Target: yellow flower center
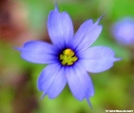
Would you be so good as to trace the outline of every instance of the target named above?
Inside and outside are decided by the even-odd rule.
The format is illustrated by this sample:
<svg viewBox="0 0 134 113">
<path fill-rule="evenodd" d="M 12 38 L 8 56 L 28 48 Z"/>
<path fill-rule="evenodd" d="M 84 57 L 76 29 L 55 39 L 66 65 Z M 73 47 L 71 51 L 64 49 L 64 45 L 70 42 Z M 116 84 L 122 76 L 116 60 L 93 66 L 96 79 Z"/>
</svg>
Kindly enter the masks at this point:
<svg viewBox="0 0 134 113">
<path fill-rule="evenodd" d="M 65 49 L 61 55 L 60 53 L 60 58 L 62 65 L 70 65 L 74 64 L 77 60 L 79 58 L 76 57 L 74 52 L 70 49 Z"/>
</svg>

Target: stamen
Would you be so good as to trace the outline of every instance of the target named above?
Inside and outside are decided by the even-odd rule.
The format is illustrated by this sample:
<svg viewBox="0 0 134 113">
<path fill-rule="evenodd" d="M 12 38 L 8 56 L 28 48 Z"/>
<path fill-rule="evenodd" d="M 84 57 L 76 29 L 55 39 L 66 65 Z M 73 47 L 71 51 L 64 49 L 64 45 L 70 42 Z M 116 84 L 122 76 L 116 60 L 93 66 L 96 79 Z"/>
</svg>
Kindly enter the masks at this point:
<svg viewBox="0 0 134 113">
<path fill-rule="evenodd" d="M 60 53 L 60 59 L 62 64 L 65 65 L 73 65 L 77 60 L 78 59 L 76 55 L 75 57 L 75 54 L 73 50 L 69 49 L 65 49 L 61 55 Z"/>
</svg>

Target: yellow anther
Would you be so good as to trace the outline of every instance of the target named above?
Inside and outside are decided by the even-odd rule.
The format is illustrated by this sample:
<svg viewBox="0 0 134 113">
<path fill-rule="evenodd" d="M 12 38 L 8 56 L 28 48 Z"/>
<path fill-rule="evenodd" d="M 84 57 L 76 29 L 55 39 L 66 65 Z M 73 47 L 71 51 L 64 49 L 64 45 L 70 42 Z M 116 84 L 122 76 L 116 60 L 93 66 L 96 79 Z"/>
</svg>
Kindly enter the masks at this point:
<svg viewBox="0 0 134 113">
<path fill-rule="evenodd" d="M 60 59 L 62 64 L 65 65 L 71 65 L 76 61 L 77 61 L 78 58 L 76 57 L 74 52 L 70 49 L 65 49 L 63 52 L 63 54 L 60 54 Z"/>
<path fill-rule="evenodd" d="M 73 56 L 74 54 L 74 53 L 71 49 L 67 49 L 63 51 L 63 54 L 69 56 Z"/>
</svg>

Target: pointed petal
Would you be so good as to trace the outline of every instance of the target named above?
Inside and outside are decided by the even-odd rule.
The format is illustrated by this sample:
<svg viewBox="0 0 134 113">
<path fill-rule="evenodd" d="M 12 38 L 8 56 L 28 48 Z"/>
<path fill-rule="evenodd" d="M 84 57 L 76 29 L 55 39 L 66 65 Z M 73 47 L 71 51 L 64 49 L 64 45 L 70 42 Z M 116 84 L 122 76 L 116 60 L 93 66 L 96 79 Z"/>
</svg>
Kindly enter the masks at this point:
<svg viewBox="0 0 134 113">
<path fill-rule="evenodd" d="M 69 17 L 68 13 L 64 12 L 60 13 L 57 7 L 55 9 L 51 11 L 48 17 L 48 24 L 47 22 L 48 32 L 50 37 L 54 45 L 58 46 L 60 48 L 62 47 L 69 42 L 70 38 L 74 37 L 73 36 L 73 26 L 70 16 Z"/>
<path fill-rule="evenodd" d="M 102 72 L 106 70 L 107 70 L 112 67 L 114 62 L 120 60 L 120 58 L 115 58 L 114 56 L 114 52 L 109 48 L 102 46 L 96 46 L 98 47 L 93 47 L 88 49 L 84 51 L 79 54 L 81 61 L 80 59 L 81 64 L 87 71 L 95 73 Z"/>
<path fill-rule="evenodd" d="M 60 68 L 62 67 L 58 64 L 51 64 L 47 66 L 42 72 L 38 79 L 38 89 L 41 91 L 43 91 L 43 96 L 41 97 L 44 97 L 47 93 L 50 99 L 51 97 L 51 99 L 57 97 L 63 89 L 65 87 L 66 83 L 65 73 L 64 68 Z"/>
<path fill-rule="evenodd" d="M 56 63 L 54 64 L 49 64 L 41 73 L 38 79 L 38 89 L 41 91 L 47 91 L 50 86 L 55 78 L 56 74 L 57 74 L 61 67 L 61 66 Z"/>
<path fill-rule="evenodd" d="M 39 41 L 30 41 L 26 43 L 25 43 L 23 47 L 21 48 L 17 48 L 21 53 L 21 57 L 26 60 L 30 62 L 44 64 L 51 63 L 55 62 L 55 58 L 56 60 L 55 56 L 57 55 L 55 55 L 57 51 L 56 48 L 53 48 L 55 47 L 47 43 Z"/>
<path fill-rule="evenodd" d="M 100 34 L 102 30 L 102 26 L 100 25 L 98 25 L 100 21 L 100 19 L 103 17 L 99 18 L 94 24 L 92 20 L 88 20 L 83 23 L 78 30 L 75 35 L 74 40 L 74 48 L 78 48 L 76 49 L 80 51 L 84 50 L 90 46 L 90 45 L 94 43 Z"/>
<path fill-rule="evenodd" d="M 90 78 L 87 73 L 88 72 L 83 71 L 85 70 L 83 69 L 78 65 L 75 65 L 75 67 L 71 68 L 68 67 L 66 70 L 67 76 L 66 76 L 69 87 L 71 91 L 75 98 L 81 101 L 85 98 L 89 98 L 88 99 L 92 96 L 94 95 L 94 90 L 91 79 Z"/>
<path fill-rule="evenodd" d="M 67 80 L 66 82 L 65 71 L 64 67 L 63 66 L 57 74 L 56 74 L 55 78 L 52 83 L 47 92 L 48 95 L 50 99 L 52 99 L 58 96 L 64 88 L 66 84 Z"/>
</svg>

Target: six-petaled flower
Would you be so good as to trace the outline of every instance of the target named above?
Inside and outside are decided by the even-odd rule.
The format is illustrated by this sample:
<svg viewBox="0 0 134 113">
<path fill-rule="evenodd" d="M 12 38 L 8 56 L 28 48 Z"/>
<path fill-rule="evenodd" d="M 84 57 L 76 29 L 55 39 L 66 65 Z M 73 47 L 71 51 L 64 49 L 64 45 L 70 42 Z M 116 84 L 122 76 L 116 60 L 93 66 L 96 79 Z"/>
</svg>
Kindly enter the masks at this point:
<svg viewBox="0 0 134 113">
<path fill-rule="evenodd" d="M 86 21 L 82 24 L 74 36 L 73 25 L 70 16 L 65 12 L 60 13 L 57 7 L 55 7 L 55 9 L 51 11 L 48 17 L 47 28 L 48 28 L 48 32 L 52 42 L 52 44 L 46 43 L 48 42 L 38 41 L 32 41 L 26 42 L 22 48 L 18 48 L 18 49 L 21 53 L 21 57 L 26 60 L 30 62 L 42 64 L 48 64 L 46 68 L 42 71 L 38 79 L 38 89 L 43 92 L 43 97 L 48 94 L 48 97 L 52 99 L 58 96 L 61 92 L 67 83 L 75 98 L 81 101 L 84 99 L 86 99 L 90 105 L 89 98 L 94 95 L 94 90 L 92 82 L 90 77 L 88 74 L 88 72 L 96 73 L 105 71 L 112 67 L 114 62 L 120 59 L 114 57 L 114 52 L 109 48 L 103 46 L 89 47 L 92 43 L 93 44 L 100 34 L 102 30 L 102 26 L 100 25 L 99 24 L 101 18 L 100 18 L 94 23 L 92 19 L 90 19 Z"/>
</svg>

